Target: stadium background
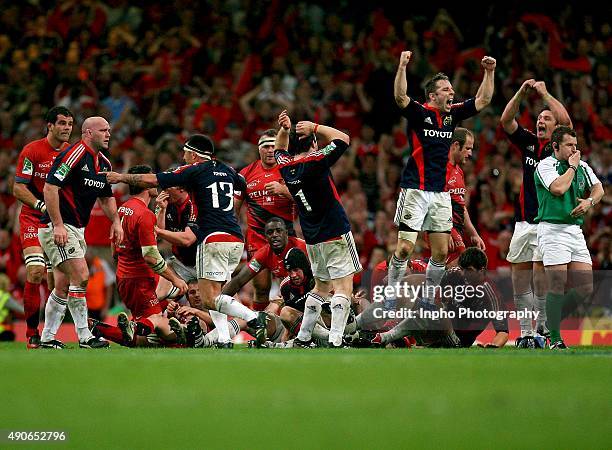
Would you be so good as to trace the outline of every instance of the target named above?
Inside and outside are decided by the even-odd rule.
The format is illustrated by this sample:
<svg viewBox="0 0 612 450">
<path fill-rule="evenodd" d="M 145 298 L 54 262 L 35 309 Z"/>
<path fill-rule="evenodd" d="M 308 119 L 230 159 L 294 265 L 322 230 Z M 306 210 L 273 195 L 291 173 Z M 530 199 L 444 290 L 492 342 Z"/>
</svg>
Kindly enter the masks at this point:
<svg viewBox="0 0 612 450">
<path fill-rule="evenodd" d="M 286 107 L 295 119 L 309 119 L 349 131 L 352 141 L 350 152 L 333 170 L 364 267 L 373 267 L 395 244 L 395 233 L 391 232 L 400 172 L 410 149 L 391 91 L 400 50 L 409 49 L 415 53 L 408 67 L 408 94 L 423 101 L 421 81 L 441 70 L 450 76 L 459 99 L 474 95 L 483 74 L 479 62 L 485 52 L 497 58 L 495 95 L 491 106 L 474 119 L 462 124 L 476 133 L 476 148 L 471 162 L 465 168 L 469 207 L 473 221 L 486 244 L 490 270 L 509 273 L 509 265 L 505 260 L 512 232 L 513 210 L 521 185 L 520 159 L 499 127 L 499 115 L 522 81 L 530 77 L 545 81 L 550 92 L 566 105 L 578 134 L 581 151 L 604 183 L 607 195 L 587 219 L 584 228 L 595 269 L 610 269 L 612 241 L 610 192 L 612 123 L 610 71 L 612 39 L 611 17 L 586 4 L 545 6 L 512 3 L 475 10 L 457 4 L 444 9 L 426 5 L 378 4 L 342 1 L 330 6 L 325 2 L 261 2 L 244 0 L 152 3 L 141 1 L 62 1 L 0 2 L 0 232 L 0 270 L 9 275 L 12 296 L 20 299 L 26 275 L 15 230 L 19 204 L 11 193 L 16 158 L 24 144 L 45 135 L 44 111 L 52 105 L 65 105 L 77 115 L 71 141 L 79 139 L 83 118 L 98 114 L 108 118 L 113 128 L 110 153 L 117 171 L 138 163 L 150 164 L 159 172 L 182 160 L 181 143 L 193 132 L 203 132 L 215 138 L 219 157 L 240 168 L 257 158 L 256 142 L 259 132 L 276 125 L 277 112 Z M 105 316 L 115 277 L 107 248 L 108 221 L 97 207 L 87 230 L 92 274 L 88 294 L 91 309 Z M 531 130 L 542 103 L 536 95 L 524 102 L 519 122 Z M 422 256 L 425 246 L 420 241 L 415 256 Z M 117 190 L 118 200 L 125 198 L 125 191 Z M 242 292 L 242 299 L 249 299 L 249 289 Z"/>
</svg>

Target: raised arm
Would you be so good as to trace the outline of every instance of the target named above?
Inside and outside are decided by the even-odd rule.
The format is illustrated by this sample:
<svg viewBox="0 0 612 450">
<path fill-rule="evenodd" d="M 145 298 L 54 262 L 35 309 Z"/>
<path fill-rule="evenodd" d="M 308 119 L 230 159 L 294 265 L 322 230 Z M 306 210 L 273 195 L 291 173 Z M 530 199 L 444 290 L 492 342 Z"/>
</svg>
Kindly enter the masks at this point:
<svg viewBox="0 0 612 450">
<path fill-rule="evenodd" d="M 475 102 L 476 111 L 480 111 L 490 104 L 494 91 L 494 77 L 496 64 L 496 60 L 489 56 L 484 56 L 481 63 L 485 70 L 482 83 L 481 84 L 476 95 Z"/>
<path fill-rule="evenodd" d="M 549 107 L 553 115 L 557 121 L 558 125 L 563 125 L 572 127 L 572 123 L 568 113 L 566 109 L 561 102 L 554 97 L 548 92 L 544 81 L 538 81 L 532 86 L 541 97 L 544 101 Z"/>
<path fill-rule="evenodd" d="M 161 229 L 165 229 L 165 217 L 168 204 L 168 200 L 169 196 L 168 192 L 164 190 L 159 193 L 155 200 L 155 204 L 156 226 Z"/>
<path fill-rule="evenodd" d="M 403 51 L 400 56 L 400 60 L 396 74 L 394 84 L 394 93 L 395 101 L 399 108 L 403 109 L 409 104 L 411 99 L 407 94 L 407 90 L 406 67 L 411 58 L 412 52 L 410 51 Z"/>
<path fill-rule="evenodd" d="M 330 142 L 336 139 L 341 140 L 347 144 L 350 144 L 350 140 L 349 136 L 345 133 L 332 127 L 324 125 L 316 124 L 312 122 L 306 121 L 300 121 L 296 126 L 296 133 L 301 134 L 307 135 L 313 133 L 319 135 L 323 141 Z"/>
<path fill-rule="evenodd" d="M 518 123 L 515 118 L 519 111 L 520 104 L 525 97 L 529 89 L 533 88 L 534 84 L 536 83 L 534 79 L 529 79 L 524 81 L 521 87 L 507 104 L 501 116 L 500 121 L 503 128 L 508 134 L 512 134 L 518 129 Z"/>
<path fill-rule="evenodd" d="M 275 149 L 287 150 L 289 142 L 289 134 L 291 127 L 291 121 L 286 110 L 283 110 L 280 114 L 278 119 L 278 123 L 280 127 L 275 140 Z"/>
</svg>

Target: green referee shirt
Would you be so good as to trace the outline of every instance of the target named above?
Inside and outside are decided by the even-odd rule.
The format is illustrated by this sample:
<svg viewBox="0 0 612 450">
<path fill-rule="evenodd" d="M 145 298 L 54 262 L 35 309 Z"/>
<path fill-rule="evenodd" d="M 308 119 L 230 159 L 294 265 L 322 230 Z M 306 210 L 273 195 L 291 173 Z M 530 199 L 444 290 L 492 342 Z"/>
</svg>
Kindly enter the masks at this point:
<svg viewBox="0 0 612 450">
<path fill-rule="evenodd" d="M 585 191 L 590 190 L 594 184 L 601 183 L 593 171 L 586 162 L 581 161 L 569 189 L 561 196 L 553 195 L 549 190 L 553 181 L 569 170 L 569 162 L 557 160 L 553 155 L 544 159 L 538 163 L 534 177 L 539 207 L 535 223 L 544 222 L 560 224 L 581 225 L 585 216 L 573 217 L 569 214 L 578 204 L 578 199 L 583 198 Z"/>
</svg>

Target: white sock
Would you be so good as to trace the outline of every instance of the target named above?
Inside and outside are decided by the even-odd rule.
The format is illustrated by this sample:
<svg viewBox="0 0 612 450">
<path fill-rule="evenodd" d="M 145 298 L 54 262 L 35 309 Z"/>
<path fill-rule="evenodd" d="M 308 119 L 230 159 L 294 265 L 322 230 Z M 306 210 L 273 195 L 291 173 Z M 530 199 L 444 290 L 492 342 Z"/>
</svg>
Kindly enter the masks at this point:
<svg viewBox="0 0 612 450">
<path fill-rule="evenodd" d="M 218 342 L 219 342 L 218 338 L 219 334 L 218 329 L 215 329 L 205 335 L 203 341 L 200 346 L 199 344 L 198 346 L 196 342 L 196 347 L 211 347 Z M 234 318 L 228 322 L 230 340 L 234 338 L 238 334 L 240 333 L 240 327 Z"/>
<path fill-rule="evenodd" d="M 325 299 L 319 295 L 312 292 L 310 292 L 305 301 L 304 314 L 302 318 L 302 323 L 297 338 L 303 341 L 310 341 L 312 337 L 312 332 L 320 315 L 323 303 L 325 303 Z"/>
<path fill-rule="evenodd" d="M 443 276 L 445 272 L 445 263 L 440 263 L 430 258 L 426 270 L 426 279 L 425 288 L 424 299 L 430 303 L 435 303 L 435 287 L 439 286 Z"/>
<path fill-rule="evenodd" d="M 330 344 L 341 345 L 348 316 L 348 310 L 350 307 L 350 300 L 344 294 L 334 294 L 331 300 L 331 325 L 329 335 L 329 340 Z"/>
<path fill-rule="evenodd" d="M 408 263 L 408 259 L 400 260 L 394 253 L 389 262 L 388 273 L 388 277 L 387 286 L 395 286 L 400 283 L 406 272 L 407 267 Z"/>
<path fill-rule="evenodd" d="M 209 313 L 214 324 L 218 334 L 217 338 L 217 342 L 222 343 L 226 343 L 231 341 L 227 315 L 217 311 L 213 310 L 209 310 Z"/>
<path fill-rule="evenodd" d="M 531 311 L 533 302 L 533 295 L 532 291 L 530 291 L 522 294 L 514 295 L 514 300 L 515 306 L 517 310 L 525 311 Z M 521 332 L 521 337 L 528 335 L 533 335 L 532 321 L 528 318 L 523 318 L 519 320 Z"/>
<path fill-rule="evenodd" d="M 68 295 L 68 308 L 72 316 L 77 334 L 80 342 L 85 342 L 94 337 L 88 327 L 88 311 L 85 294 L 86 294 L 86 289 L 79 286 L 70 285 Z"/>
<path fill-rule="evenodd" d="M 534 311 L 539 312 L 538 318 L 536 322 L 536 329 L 541 328 L 546 329 L 546 322 L 547 318 L 546 313 L 546 295 L 540 295 L 534 294 Z"/>
<path fill-rule="evenodd" d="M 233 316 L 244 320 L 248 322 L 252 320 L 257 318 L 257 313 L 251 310 L 230 296 L 221 294 L 217 297 L 215 301 L 215 306 L 217 311 L 221 312 L 227 315 Z"/>
<path fill-rule="evenodd" d="M 54 340 L 57 332 L 64 318 L 67 307 L 67 299 L 59 297 L 54 289 L 49 296 L 45 308 L 45 322 L 41 337 L 41 341 L 44 342 Z"/>
</svg>

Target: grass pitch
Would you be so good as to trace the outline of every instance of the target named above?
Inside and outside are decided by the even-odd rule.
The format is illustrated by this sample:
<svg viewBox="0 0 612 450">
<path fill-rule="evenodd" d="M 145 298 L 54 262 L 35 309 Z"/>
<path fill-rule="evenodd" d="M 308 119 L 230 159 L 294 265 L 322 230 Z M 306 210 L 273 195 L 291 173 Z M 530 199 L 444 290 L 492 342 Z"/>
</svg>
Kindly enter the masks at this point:
<svg viewBox="0 0 612 450">
<path fill-rule="evenodd" d="M 349 448 L 377 449 L 396 448 L 608 448 L 612 439 L 612 348 L 579 347 L 566 352 L 476 349 L 456 350 L 382 350 L 368 349 L 334 350 L 258 350 L 242 348 L 227 350 L 126 349 L 114 345 L 110 350 L 26 350 L 23 343 L 0 344 L 0 376 L 3 398 L 1 430 L 65 430 L 70 438 L 64 443 L 31 445 L 0 442 L 1 448 L 127 448 L 278 449 Z"/>
</svg>

